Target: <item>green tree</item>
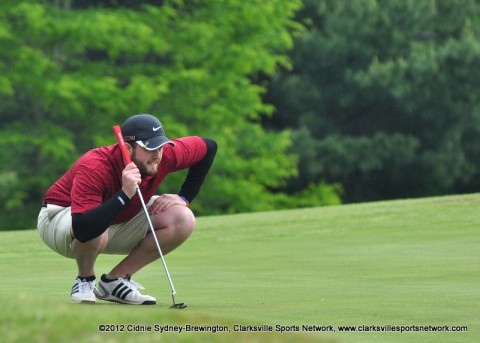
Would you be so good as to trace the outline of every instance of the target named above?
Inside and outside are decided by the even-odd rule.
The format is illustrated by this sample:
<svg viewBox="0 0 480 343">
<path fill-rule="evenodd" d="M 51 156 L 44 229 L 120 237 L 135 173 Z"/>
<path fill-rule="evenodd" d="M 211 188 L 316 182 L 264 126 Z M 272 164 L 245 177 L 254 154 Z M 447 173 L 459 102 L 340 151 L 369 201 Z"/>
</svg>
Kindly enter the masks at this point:
<svg viewBox="0 0 480 343">
<path fill-rule="evenodd" d="M 480 60 L 479 22 L 480 4 L 473 0 L 437 0 L 427 1 L 383 0 L 304 0 L 305 6 L 297 17 L 309 28 L 296 39 L 294 48 L 290 53 L 294 67 L 274 76 L 264 100 L 277 106 L 276 114 L 265 120 L 265 127 L 281 129 L 288 127 L 295 128 L 294 146 L 300 157 L 300 174 L 289 183 L 289 191 L 297 191 L 313 181 L 337 182 L 342 183 L 345 201 L 356 201 L 439 194 L 480 190 L 478 152 L 480 144 L 479 100 Z"/>
<path fill-rule="evenodd" d="M 292 34 L 301 28 L 292 18 L 301 4 L 299 0 L 245 1 L 237 0 L 204 2 L 175 0 L 154 2 L 108 1 L 25 1 L 0 3 L 0 144 L 1 226 L 5 228 L 29 228 L 34 226 L 42 195 L 53 181 L 59 177 L 80 154 L 99 145 L 115 144 L 111 126 L 136 113 L 152 113 L 164 122 L 168 136 L 199 135 L 215 138 L 220 148 L 215 164 L 200 197 L 192 204 L 198 214 L 226 213 L 270 209 L 285 205 L 285 195 L 271 192 L 296 173 L 296 157 L 283 153 L 292 144 L 288 132 L 266 132 L 260 124 L 260 116 L 272 113 L 272 106 L 262 103 L 264 87 L 254 82 L 255 75 L 272 75 L 280 65 L 289 66 L 289 59 L 284 53 L 293 46 Z M 159 192 L 176 192 L 184 173 L 170 178 Z"/>
</svg>

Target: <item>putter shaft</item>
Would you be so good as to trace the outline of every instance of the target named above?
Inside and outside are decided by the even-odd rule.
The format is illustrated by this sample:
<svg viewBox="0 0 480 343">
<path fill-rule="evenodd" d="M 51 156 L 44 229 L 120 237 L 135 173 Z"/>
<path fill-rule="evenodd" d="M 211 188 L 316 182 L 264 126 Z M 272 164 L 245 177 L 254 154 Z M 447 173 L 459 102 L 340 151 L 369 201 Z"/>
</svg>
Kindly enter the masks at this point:
<svg viewBox="0 0 480 343">
<path fill-rule="evenodd" d="M 137 185 L 137 193 L 139 197 L 144 211 L 147 218 L 148 223 L 158 251 L 164 268 L 166 274 L 171 287 L 172 293 L 173 303 L 175 306 L 175 298 L 176 292 L 171 278 L 161 249 L 152 224 L 148 210 L 145 203 L 141 192 L 139 187 Z"/>
</svg>

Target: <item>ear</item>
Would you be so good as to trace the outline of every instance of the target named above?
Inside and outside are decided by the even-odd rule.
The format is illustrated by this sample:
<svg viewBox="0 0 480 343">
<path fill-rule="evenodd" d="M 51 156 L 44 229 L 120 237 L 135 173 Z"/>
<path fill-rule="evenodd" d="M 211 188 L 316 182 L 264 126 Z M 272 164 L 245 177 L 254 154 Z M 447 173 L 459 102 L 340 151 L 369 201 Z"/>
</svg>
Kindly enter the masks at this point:
<svg viewBox="0 0 480 343">
<path fill-rule="evenodd" d="M 125 145 L 129 153 L 130 157 L 132 157 L 134 148 L 133 147 L 130 143 L 125 142 Z"/>
</svg>

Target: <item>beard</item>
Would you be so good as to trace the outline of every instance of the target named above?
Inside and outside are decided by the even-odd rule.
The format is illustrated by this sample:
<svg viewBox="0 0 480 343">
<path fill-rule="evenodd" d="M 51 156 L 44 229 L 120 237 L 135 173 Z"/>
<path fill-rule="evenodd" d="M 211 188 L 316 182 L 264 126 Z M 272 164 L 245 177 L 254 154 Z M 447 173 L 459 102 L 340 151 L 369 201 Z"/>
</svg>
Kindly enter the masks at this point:
<svg viewBox="0 0 480 343">
<path fill-rule="evenodd" d="M 138 160 L 135 151 L 133 151 L 132 158 L 131 158 L 139 170 L 142 176 L 154 176 L 156 175 L 158 170 L 158 166 L 160 162 L 159 160 L 153 159 L 150 160 L 145 163 Z"/>
</svg>

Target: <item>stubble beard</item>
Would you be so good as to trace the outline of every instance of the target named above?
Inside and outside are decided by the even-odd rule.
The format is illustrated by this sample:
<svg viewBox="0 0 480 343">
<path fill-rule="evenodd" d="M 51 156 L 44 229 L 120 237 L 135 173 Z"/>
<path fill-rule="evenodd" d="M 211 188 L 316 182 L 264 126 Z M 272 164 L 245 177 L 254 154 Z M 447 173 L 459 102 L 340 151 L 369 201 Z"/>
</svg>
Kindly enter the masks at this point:
<svg viewBox="0 0 480 343">
<path fill-rule="evenodd" d="M 157 174 L 159 162 L 155 164 L 155 168 L 153 168 L 154 164 L 155 163 L 148 163 L 150 162 L 145 163 L 141 162 L 136 157 L 136 155 L 134 151 L 132 155 L 132 160 L 135 164 L 139 170 L 142 176 L 142 177 L 147 176 L 154 176 Z M 149 170 L 148 166 L 152 166 Z"/>
</svg>

